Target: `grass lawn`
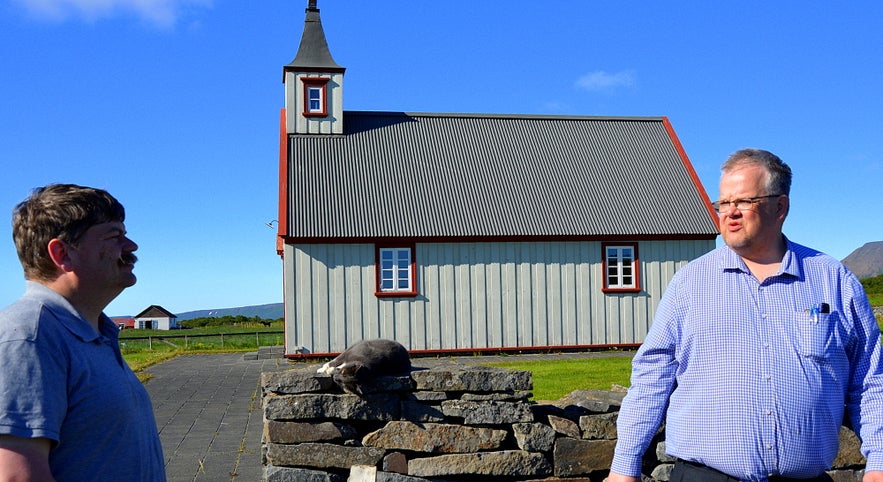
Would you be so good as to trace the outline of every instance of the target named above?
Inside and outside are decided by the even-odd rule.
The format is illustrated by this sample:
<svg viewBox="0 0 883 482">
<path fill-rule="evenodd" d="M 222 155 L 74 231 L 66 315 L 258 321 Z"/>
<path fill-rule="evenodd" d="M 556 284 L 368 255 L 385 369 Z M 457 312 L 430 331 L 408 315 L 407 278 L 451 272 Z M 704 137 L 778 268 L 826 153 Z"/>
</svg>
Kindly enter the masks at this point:
<svg viewBox="0 0 883 482">
<path fill-rule="evenodd" d="M 529 370 L 533 373 L 534 400 L 556 400 L 575 390 L 586 389 L 610 390 L 613 384 L 628 387 L 631 371 L 631 356 L 615 356 L 611 357 L 596 357 L 581 359 L 530 361 L 490 363 L 486 365 L 519 370 Z"/>
</svg>

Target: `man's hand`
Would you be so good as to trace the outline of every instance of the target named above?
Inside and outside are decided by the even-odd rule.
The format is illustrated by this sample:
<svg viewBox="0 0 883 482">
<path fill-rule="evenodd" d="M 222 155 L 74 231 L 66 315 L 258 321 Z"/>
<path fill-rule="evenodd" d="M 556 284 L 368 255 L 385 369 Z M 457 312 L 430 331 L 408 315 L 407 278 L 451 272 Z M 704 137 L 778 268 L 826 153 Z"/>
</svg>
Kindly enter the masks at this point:
<svg viewBox="0 0 883 482">
<path fill-rule="evenodd" d="M 614 472 L 610 472 L 606 480 L 608 482 L 641 482 L 641 477 L 633 477 L 621 475 Z M 867 480 L 863 482 L 868 482 Z M 877 482 L 876 480 L 872 482 Z M 880 473 L 883 474 L 883 472 Z"/>
<path fill-rule="evenodd" d="M 883 482 L 883 471 L 869 471 L 864 474 L 863 478 L 863 482 Z"/>
</svg>

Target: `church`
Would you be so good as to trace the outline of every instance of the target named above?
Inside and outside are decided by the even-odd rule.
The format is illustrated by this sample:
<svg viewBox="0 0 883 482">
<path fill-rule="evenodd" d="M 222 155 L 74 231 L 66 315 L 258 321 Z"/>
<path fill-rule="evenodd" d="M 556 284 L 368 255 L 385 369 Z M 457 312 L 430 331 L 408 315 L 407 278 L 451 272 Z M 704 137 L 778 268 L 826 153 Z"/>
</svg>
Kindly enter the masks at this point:
<svg viewBox="0 0 883 482">
<path fill-rule="evenodd" d="M 286 357 L 334 355 L 360 339 L 395 339 L 411 351 L 439 354 L 638 346 L 644 339 L 662 293 L 677 269 L 714 248 L 718 230 L 712 205 L 667 117 L 612 117 L 344 110 L 344 69 L 331 55 L 316 0 L 309 0 L 301 40 L 293 60 L 282 68 L 285 104 L 280 117 L 278 252 L 282 258 Z M 678 215 L 649 215 L 661 209 Z"/>
</svg>

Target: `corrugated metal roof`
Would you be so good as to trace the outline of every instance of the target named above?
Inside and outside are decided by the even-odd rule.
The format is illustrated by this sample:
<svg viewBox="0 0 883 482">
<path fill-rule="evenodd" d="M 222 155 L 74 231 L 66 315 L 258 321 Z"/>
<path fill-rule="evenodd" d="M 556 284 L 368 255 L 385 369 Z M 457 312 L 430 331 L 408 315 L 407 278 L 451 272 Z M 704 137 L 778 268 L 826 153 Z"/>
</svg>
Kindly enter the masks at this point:
<svg viewBox="0 0 883 482">
<path fill-rule="evenodd" d="M 439 114 L 382 112 L 344 112 L 344 135 L 290 135 L 290 201 L 289 236 L 296 239 L 353 238 L 480 238 L 717 235 L 717 231 L 701 194 L 668 134 L 663 118 L 618 118 L 517 115 Z"/>
</svg>

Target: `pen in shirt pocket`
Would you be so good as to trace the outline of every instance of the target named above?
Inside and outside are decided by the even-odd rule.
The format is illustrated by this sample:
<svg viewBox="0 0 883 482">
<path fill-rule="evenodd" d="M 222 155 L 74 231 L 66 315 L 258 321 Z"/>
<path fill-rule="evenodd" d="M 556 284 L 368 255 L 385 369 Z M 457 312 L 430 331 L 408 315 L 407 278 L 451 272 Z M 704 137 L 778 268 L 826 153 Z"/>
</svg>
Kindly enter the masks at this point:
<svg viewBox="0 0 883 482">
<path fill-rule="evenodd" d="M 830 305 L 827 303 L 821 303 L 811 307 L 807 310 L 809 313 L 814 323 L 818 323 L 820 314 L 830 314 Z"/>
</svg>

